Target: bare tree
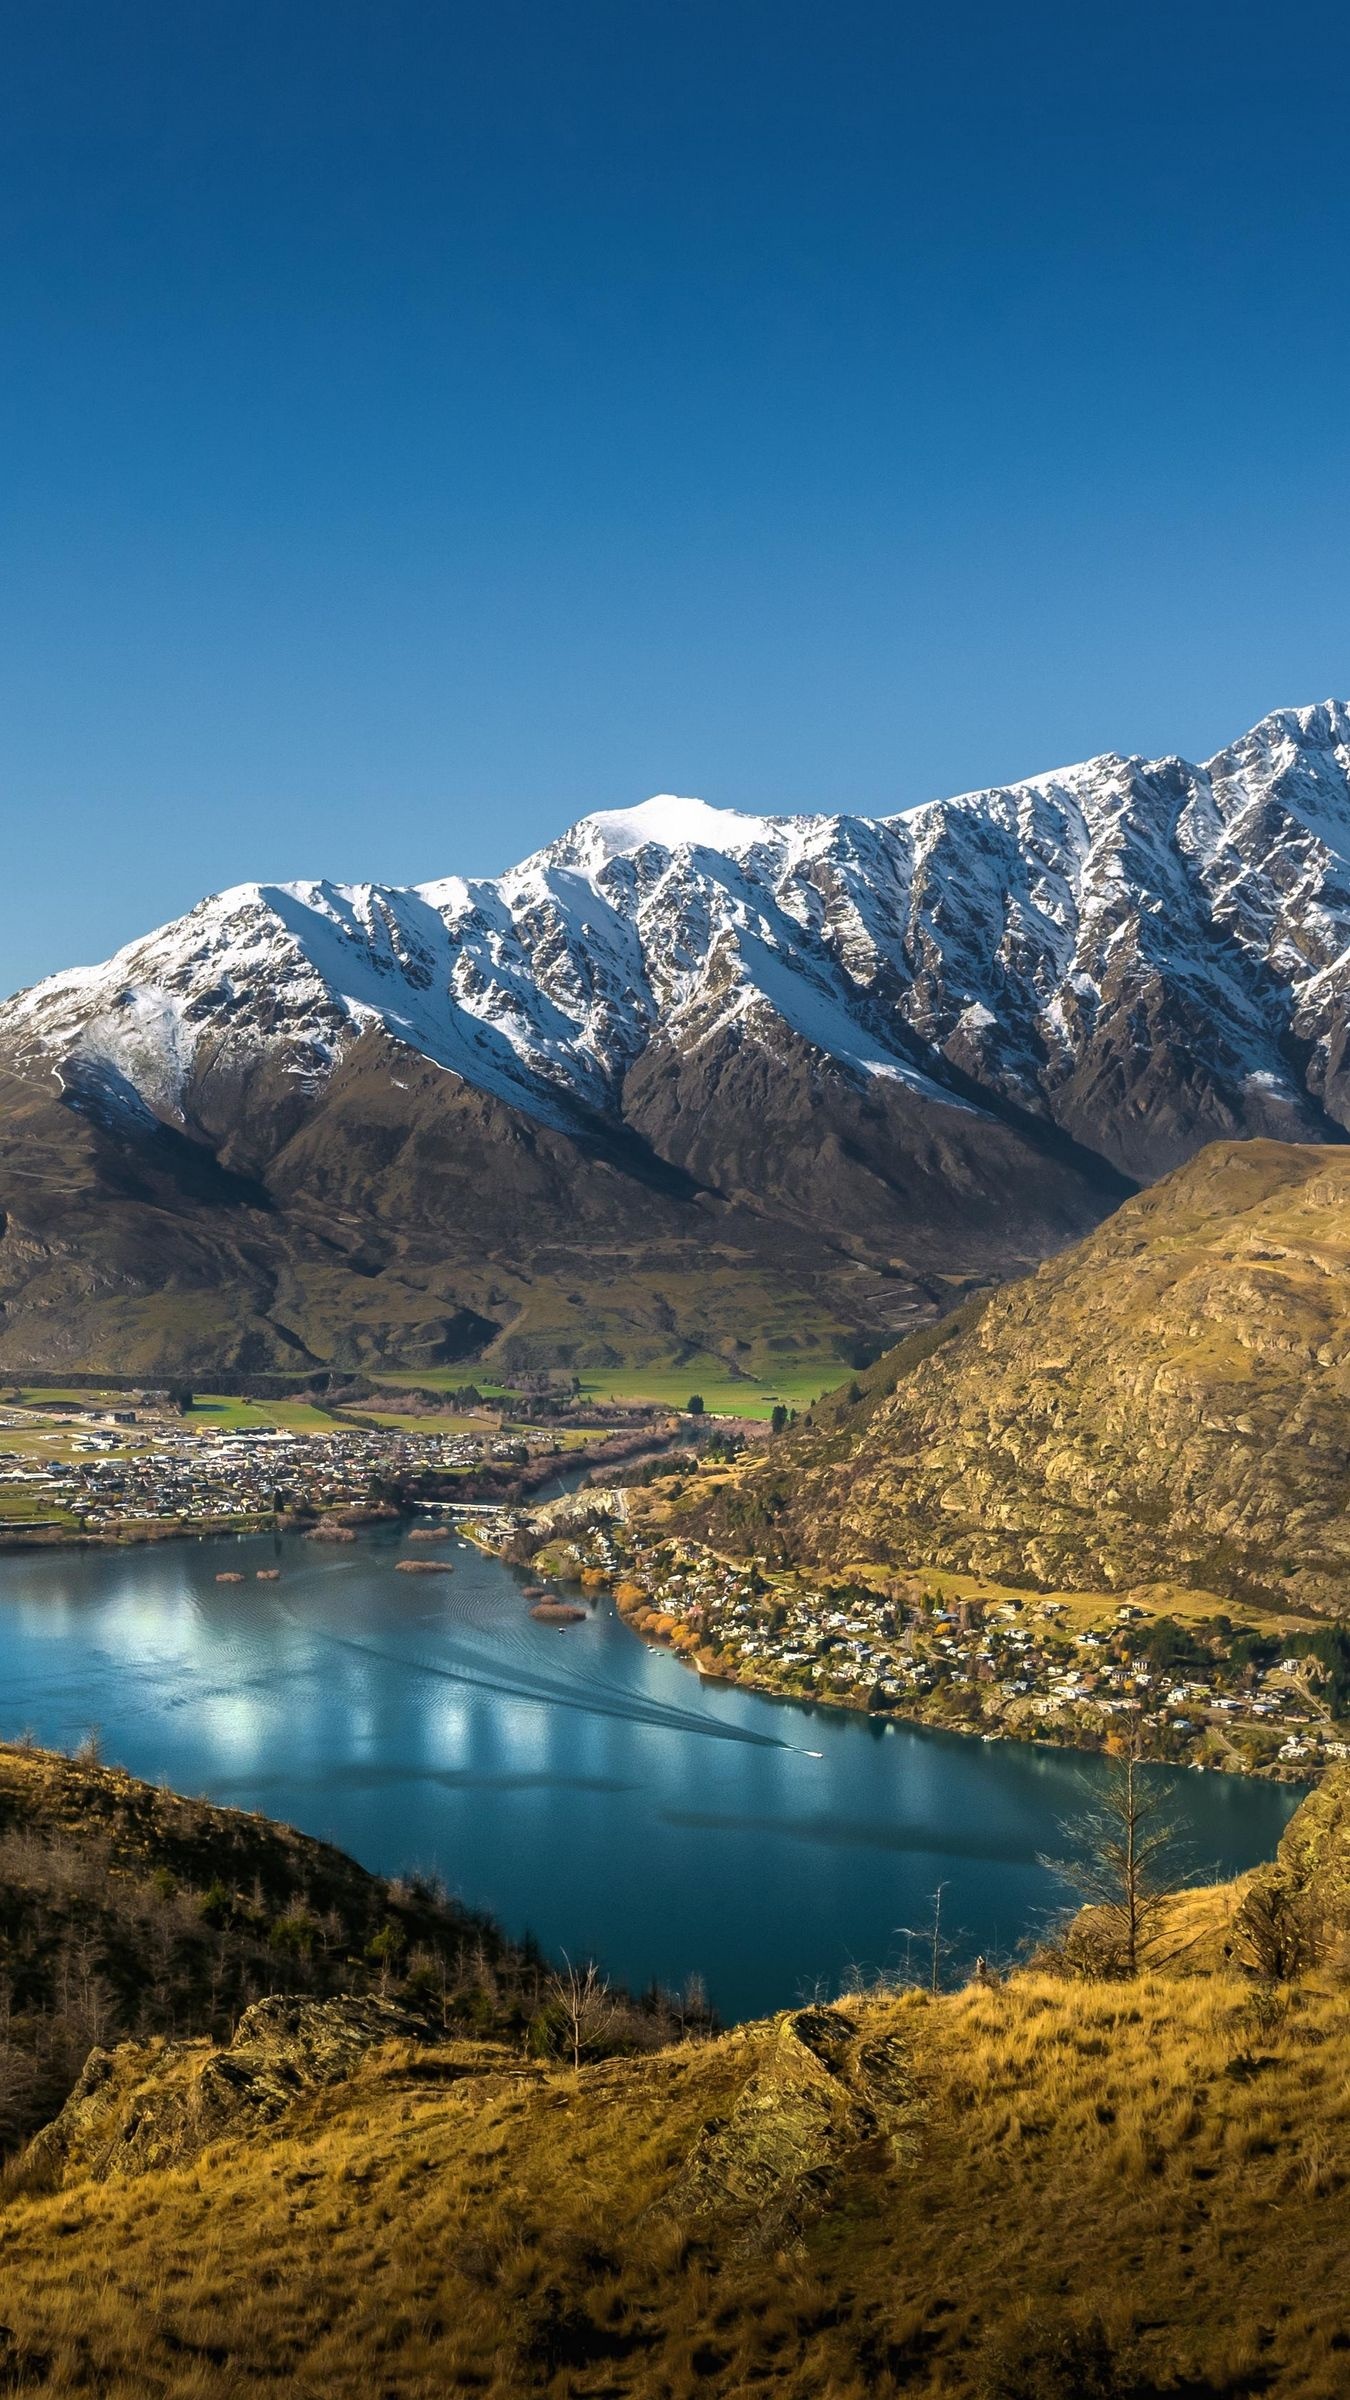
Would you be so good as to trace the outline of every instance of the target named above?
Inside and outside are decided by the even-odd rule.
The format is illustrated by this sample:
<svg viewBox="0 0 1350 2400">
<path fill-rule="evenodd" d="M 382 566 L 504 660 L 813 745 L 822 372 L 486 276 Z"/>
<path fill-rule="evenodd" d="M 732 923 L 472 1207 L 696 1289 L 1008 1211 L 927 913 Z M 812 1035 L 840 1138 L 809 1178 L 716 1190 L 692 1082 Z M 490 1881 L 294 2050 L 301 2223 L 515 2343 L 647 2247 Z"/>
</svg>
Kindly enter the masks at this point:
<svg viewBox="0 0 1350 2400">
<path fill-rule="evenodd" d="M 1139 1971 L 1157 1941 L 1167 1901 L 1181 1886 L 1177 1825 L 1166 1813 L 1164 1789 L 1141 1766 L 1137 1736 L 1123 1756 L 1113 1763 L 1100 1802 L 1077 1819 L 1061 1821 L 1061 1831 L 1074 1846 L 1076 1856 L 1040 1860 L 1095 1913 L 1098 1948 L 1117 1971 L 1131 1977 Z"/>
<path fill-rule="evenodd" d="M 942 1901 L 948 1882 L 942 1881 L 931 1895 L 931 1913 L 927 1924 L 919 1927 L 899 1926 L 895 1930 L 906 1937 L 906 1965 L 903 1979 L 906 1983 L 922 1981 L 912 1973 L 913 1946 L 917 1943 L 928 1958 L 928 1987 L 935 1996 L 941 1987 L 943 1966 L 956 1945 L 942 1932 Z"/>
<path fill-rule="evenodd" d="M 583 2053 L 595 2045 L 611 2027 L 616 2015 L 616 2004 L 609 1985 L 593 1961 L 577 1967 L 564 1952 L 563 1966 L 550 1977 L 549 1996 L 560 2013 L 564 2037 L 571 2052 L 573 2068 L 579 2068 Z"/>
</svg>

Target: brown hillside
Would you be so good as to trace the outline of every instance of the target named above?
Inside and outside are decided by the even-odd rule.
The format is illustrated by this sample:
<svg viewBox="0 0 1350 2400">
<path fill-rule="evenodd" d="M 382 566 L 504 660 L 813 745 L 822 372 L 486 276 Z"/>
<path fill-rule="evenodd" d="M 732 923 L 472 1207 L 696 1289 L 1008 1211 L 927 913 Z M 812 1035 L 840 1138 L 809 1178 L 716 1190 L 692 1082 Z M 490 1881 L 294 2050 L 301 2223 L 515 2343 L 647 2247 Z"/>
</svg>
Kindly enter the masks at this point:
<svg viewBox="0 0 1350 2400">
<path fill-rule="evenodd" d="M 1350 1556 L 1350 1151 L 1260 1142 L 1216 1145 L 1121 1210 L 1069 1252 L 890 1354 L 852 1390 L 819 1404 L 802 1432 L 720 1498 L 713 1535 L 737 1546 L 828 1563 L 851 1559 L 952 1567 L 1046 1588 L 1103 1589 L 1170 1577 L 1236 1596 L 1341 1611 Z"/>
<path fill-rule="evenodd" d="M 0 2153 L 11 2149 L 62 2106 L 90 2056 L 126 2039 L 236 2041 L 274 2006 L 301 2003 L 317 2011 L 286 2072 L 293 2081 L 323 2080 L 327 2061 L 384 2036 L 372 2004 L 403 2027 L 490 2031 L 519 2043 L 538 2021 L 548 1982 L 545 1961 L 510 1944 L 491 1922 L 458 1906 L 426 1880 L 386 1882 L 331 1846 L 263 1818 L 150 1786 L 115 1768 L 18 1745 L 0 1745 Z M 616 2010 L 613 2047 L 658 2042 L 669 2027 L 657 2006 Z M 244 2081 L 237 2052 L 225 2080 Z M 330 2004 L 345 2012 L 334 2027 L 322 2013 Z"/>
<path fill-rule="evenodd" d="M 297 2076 L 280 2114 L 271 2104 L 305 2026 L 273 2002 L 226 2052 L 201 2044 L 119 2050 L 104 2061 L 26 2172 L 58 2190 L 16 2190 L 0 2210 L 8 2387 L 196 2400 L 287 2392 L 312 2400 L 421 2400 L 467 2391 L 489 2400 L 686 2400 L 771 2393 L 785 2400 L 1161 2400 L 1339 2400 L 1350 2358 L 1350 2029 L 1344 1999 L 1346 1777 L 1292 1821 L 1278 1872 L 1321 1907 L 1317 1961 L 1280 1987 L 1251 1974 L 1239 1916 L 1251 1885 L 1188 1897 L 1156 1969 L 1131 1982 L 1083 1982 L 1039 1968 L 935 1999 L 917 1992 L 857 1996 L 643 2058 L 546 2068 L 506 2045 L 398 2040 L 347 2059 L 345 2077 Z"/>
</svg>

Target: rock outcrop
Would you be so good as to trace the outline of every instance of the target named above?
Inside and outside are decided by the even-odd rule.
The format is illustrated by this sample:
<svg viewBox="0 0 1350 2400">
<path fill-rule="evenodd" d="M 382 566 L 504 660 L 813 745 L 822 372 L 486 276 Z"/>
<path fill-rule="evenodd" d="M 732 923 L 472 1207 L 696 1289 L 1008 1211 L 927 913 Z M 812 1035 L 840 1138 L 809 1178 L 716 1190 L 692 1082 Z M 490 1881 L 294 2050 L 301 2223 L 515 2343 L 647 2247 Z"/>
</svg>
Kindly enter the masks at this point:
<svg viewBox="0 0 1350 2400">
<path fill-rule="evenodd" d="M 1094 1225 L 1125 1192 L 1223 1136 L 1339 1141 L 1350 1122 L 1350 711 L 1336 701 L 1276 713 L 1203 765 L 1113 756 L 888 816 L 746 817 L 669 797 L 588 818 L 500 878 L 421 885 L 247 884 L 214 896 L 102 965 L 61 974 L 0 1007 L 0 1361 L 186 1373 L 467 1358 L 595 1364 L 698 1347 L 759 1368 L 795 1350 L 847 1356 L 876 1336 L 893 1339 L 970 1287 L 1031 1265 Z"/>
<path fill-rule="evenodd" d="M 904 2042 L 895 2030 L 870 2037 L 842 2010 L 819 2007 L 796 2011 L 730 2040 L 745 2048 L 747 2072 L 727 2115 L 706 2124 L 664 2204 L 679 2221 L 712 2220 L 733 2249 L 770 2252 L 795 2239 L 829 2202 L 834 2174 L 875 2142 L 896 2156 L 921 2114 Z"/>
<path fill-rule="evenodd" d="M 35 2180 L 59 2183 L 69 2174 L 102 2180 L 185 2163 L 218 2138 L 247 2136 L 273 2125 L 306 2093 L 349 2080 L 368 2051 L 386 2042 L 428 2041 L 434 2030 L 426 2016 L 375 1995 L 321 2000 L 272 1997 L 246 2008 L 227 2048 L 203 2042 L 132 2044 L 92 2052 L 74 2090 L 54 2121 L 33 2139 L 26 2162 Z"/>
</svg>

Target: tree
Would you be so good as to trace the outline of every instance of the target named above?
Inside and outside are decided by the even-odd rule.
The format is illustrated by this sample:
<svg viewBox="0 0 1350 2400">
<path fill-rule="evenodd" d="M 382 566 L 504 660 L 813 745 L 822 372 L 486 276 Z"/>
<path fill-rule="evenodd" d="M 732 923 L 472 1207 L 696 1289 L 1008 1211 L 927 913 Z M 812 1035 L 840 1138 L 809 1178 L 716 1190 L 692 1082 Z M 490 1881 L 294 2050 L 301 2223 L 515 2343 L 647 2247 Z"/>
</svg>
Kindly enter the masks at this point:
<svg viewBox="0 0 1350 2400">
<path fill-rule="evenodd" d="M 387 1992 L 391 1978 L 396 1971 L 403 1951 L 406 1946 L 406 1937 L 401 1927 L 390 1918 L 366 1945 L 366 1957 L 373 1964 L 378 1965 L 381 1971 L 381 1992 Z"/>
<path fill-rule="evenodd" d="M 1157 1941 L 1167 1901 L 1180 1885 L 1177 1824 L 1166 1815 L 1164 1790 L 1141 1765 L 1137 1728 L 1126 1751 L 1111 1767 L 1100 1803 L 1086 1810 L 1080 1819 L 1061 1821 L 1061 1829 L 1078 1853 L 1073 1858 L 1040 1860 L 1094 1912 L 1095 1948 L 1113 1970 L 1130 1977 L 1137 1973 Z"/>
<path fill-rule="evenodd" d="M 784 1404 L 778 1403 L 773 1408 L 770 1421 L 772 1433 L 776 1435 L 784 1431 L 788 1423 L 788 1410 Z"/>
<path fill-rule="evenodd" d="M 550 1977 L 549 1994 L 561 2022 L 561 2031 L 575 2070 L 579 2069 L 584 2053 L 598 2044 L 611 2027 L 618 2009 L 609 1985 L 593 1961 L 577 1966 L 563 1953 L 563 1966 Z"/>
<path fill-rule="evenodd" d="M 949 1884 L 944 1880 L 938 1884 L 931 1896 L 931 1914 L 927 1924 L 916 1927 L 902 1925 L 895 1929 L 906 1937 L 906 1959 L 905 1980 L 922 1984 L 923 1977 L 915 1974 L 913 1968 L 914 1944 L 919 1944 L 921 1954 L 927 1954 L 927 1978 L 929 1991 L 935 1996 L 940 1989 L 944 1964 L 956 1945 L 942 1931 L 942 1901 Z"/>
<path fill-rule="evenodd" d="M 705 1406 L 702 1394 L 691 1394 L 688 1402 L 686 1413 L 692 1416 L 702 1416 L 705 1412 Z"/>
</svg>

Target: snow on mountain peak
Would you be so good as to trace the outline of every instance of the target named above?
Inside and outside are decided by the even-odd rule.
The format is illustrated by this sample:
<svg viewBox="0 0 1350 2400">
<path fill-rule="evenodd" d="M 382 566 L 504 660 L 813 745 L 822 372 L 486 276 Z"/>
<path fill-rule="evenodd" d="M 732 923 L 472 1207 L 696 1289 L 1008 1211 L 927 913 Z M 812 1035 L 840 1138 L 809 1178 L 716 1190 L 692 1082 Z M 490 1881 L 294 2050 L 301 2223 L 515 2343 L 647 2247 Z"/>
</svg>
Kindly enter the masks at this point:
<svg viewBox="0 0 1350 2400">
<path fill-rule="evenodd" d="M 552 850 L 568 853 L 571 862 L 591 868 L 653 845 L 671 852 L 701 847 L 732 856 L 764 840 L 777 821 L 714 806 L 698 798 L 661 793 L 629 809 L 595 812 L 581 819 Z"/>
<path fill-rule="evenodd" d="M 1350 708 L 1332 702 L 1275 713 L 1203 766 L 1112 756 L 888 816 L 746 814 L 673 794 L 593 814 L 500 878 L 449 877 L 414 888 L 310 882 L 238 885 L 125 949 L 104 967 L 63 974 L 0 1008 L 0 1055 L 72 1077 L 95 1071 L 160 1113 L 190 1123 L 197 1075 L 249 1057 L 317 1086 L 369 1027 L 549 1122 L 571 1109 L 622 1115 L 627 1076 L 653 1042 L 682 1059 L 718 1040 L 774 1051 L 797 1039 L 855 1082 L 898 1081 L 949 1107 L 973 1100 L 1048 1117 L 1127 1164 L 1151 1155 L 1149 1062 L 1157 1050 L 1185 1060 L 1187 1123 L 1303 1135 L 1350 1119 L 1339 1085 L 1350 1023 Z M 1300 1089 L 1288 1079 L 1293 1055 L 1307 1060 Z"/>
</svg>

